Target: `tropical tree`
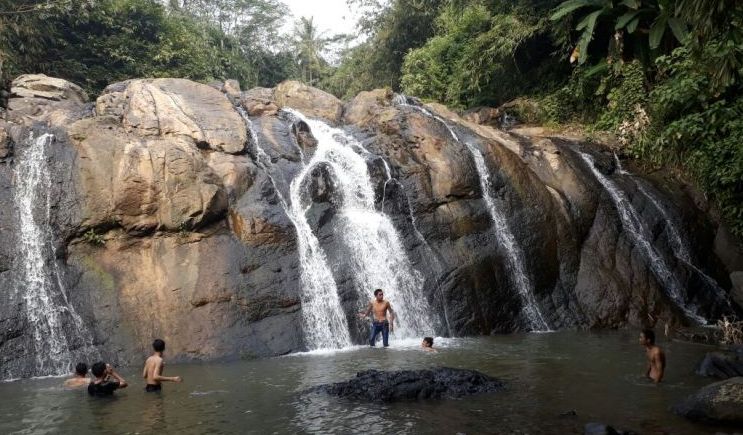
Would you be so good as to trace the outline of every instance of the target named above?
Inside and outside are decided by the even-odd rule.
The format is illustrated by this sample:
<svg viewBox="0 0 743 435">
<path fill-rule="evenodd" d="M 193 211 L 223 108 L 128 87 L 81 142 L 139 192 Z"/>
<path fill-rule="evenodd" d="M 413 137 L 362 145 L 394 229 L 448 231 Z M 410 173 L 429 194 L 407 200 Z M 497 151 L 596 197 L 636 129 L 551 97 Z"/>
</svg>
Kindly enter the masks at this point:
<svg viewBox="0 0 743 435">
<path fill-rule="evenodd" d="M 322 56 L 323 51 L 328 47 L 328 45 L 333 39 L 325 36 L 325 32 L 320 32 L 314 23 L 313 18 L 301 17 L 295 23 L 293 31 L 293 43 L 296 57 L 302 80 L 310 85 L 314 84 L 319 80 L 323 70 L 329 65 Z"/>
</svg>

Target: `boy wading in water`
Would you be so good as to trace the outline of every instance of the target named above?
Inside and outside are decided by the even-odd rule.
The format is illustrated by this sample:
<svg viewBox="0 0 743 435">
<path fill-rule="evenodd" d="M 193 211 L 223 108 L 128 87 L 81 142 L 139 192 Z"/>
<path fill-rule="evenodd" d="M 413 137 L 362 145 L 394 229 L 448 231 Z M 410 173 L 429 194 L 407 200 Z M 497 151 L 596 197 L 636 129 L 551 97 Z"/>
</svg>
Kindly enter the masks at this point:
<svg viewBox="0 0 743 435">
<path fill-rule="evenodd" d="M 361 318 L 366 318 L 373 312 L 373 318 L 369 342 L 370 346 L 374 347 L 377 335 L 381 332 L 382 334 L 384 347 L 389 347 L 389 332 L 394 331 L 394 324 L 395 314 L 389 302 L 384 299 L 384 295 L 382 289 L 376 289 L 374 292 L 375 299 L 370 302 L 367 308 L 359 313 Z M 386 315 L 389 310 L 389 321 Z"/>
<path fill-rule="evenodd" d="M 653 329 L 645 329 L 640 333 L 639 340 L 640 344 L 645 347 L 648 364 L 647 370 L 645 375 L 655 383 L 660 383 L 663 377 L 666 364 L 665 354 L 660 347 L 655 344 L 655 335 Z"/>
<path fill-rule="evenodd" d="M 163 355 L 165 348 L 165 342 L 160 339 L 155 339 L 153 345 L 154 353 L 146 360 L 143 372 L 143 377 L 147 383 L 145 389 L 148 392 L 155 392 L 161 390 L 161 382 L 165 381 L 172 382 L 181 382 L 182 380 L 181 376 L 170 377 L 162 376 L 164 366 Z"/>
<path fill-rule="evenodd" d="M 92 365 L 91 373 L 95 376 L 95 380 L 89 383 L 87 388 L 89 395 L 97 397 L 111 396 L 115 390 L 127 387 L 127 383 L 117 372 L 113 370 L 112 366 L 103 362 L 98 362 Z"/>
<path fill-rule="evenodd" d="M 90 383 L 91 379 L 87 376 L 88 368 L 86 363 L 81 362 L 76 365 L 74 377 L 65 380 L 64 385 L 65 388 L 77 388 L 86 386 Z"/>
</svg>

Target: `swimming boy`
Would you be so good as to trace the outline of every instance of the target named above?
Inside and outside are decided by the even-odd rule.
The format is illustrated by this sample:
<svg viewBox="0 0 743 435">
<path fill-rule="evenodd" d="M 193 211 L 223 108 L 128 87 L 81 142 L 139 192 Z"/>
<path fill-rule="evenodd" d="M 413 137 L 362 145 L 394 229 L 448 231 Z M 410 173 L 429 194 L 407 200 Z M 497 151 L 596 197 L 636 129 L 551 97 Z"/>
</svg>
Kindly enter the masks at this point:
<svg viewBox="0 0 743 435">
<path fill-rule="evenodd" d="M 373 315 L 369 342 L 371 347 L 375 347 L 376 338 L 381 331 L 382 334 L 384 347 L 388 347 L 389 332 L 394 332 L 394 324 L 395 314 L 389 302 L 384 299 L 383 290 L 377 288 L 374 292 L 375 299 L 371 301 L 365 310 L 360 312 L 359 315 L 362 318 L 367 318 L 371 312 Z M 387 317 L 387 312 L 389 312 L 389 320 Z"/>
<path fill-rule="evenodd" d="M 645 347 L 648 365 L 645 375 L 656 384 L 662 381 L 666 364 L 665 355 L 661 348 L 655 344 L 655 335 L 653 329 L 645 329 L 640 333 L 639 340 L 640 344 Z"/>
<path fill-rule="evenodd" d="M 115 371 L 114 371 L 112 366 L 103 362 L 97 362 L 92 366 L 91 371 L 95 377 L 93 381 L 89 383 L 87 389 L 89 394 L 96 397 L 111 396 L 115 390 L 127 387 L 127 382 Z"/>
<path fill-rule="evenodd" d="M 182 382 L 182 378 L 180 376 L 170 377 L 162 376 L 164 366 L 163 355 L 165 348 L 165 342 L 160 339 L 155 339 L 152 345 L 155 352 L 146 360 L 143 371 L 143 378 L 146 379 L 146 384 L 145 391 L 150 392 L 161 391 L 161 382 L 165 381 L 172 382 Z"/>
<path fill-rule="evenodd" d="M 432 337 L 424 337 L 420 347 L 422 347 L 424 351 L 431 352 L 437 352 L 437 350 L 433 348 L 433 344 L 434 342 Z"/>
<path fill-rule="evenodd" d="M 91 379 L 87 376 L 88 368 L 87 363 L 81 362 L 76 365 L 75 369 L 75 373 L 73 377 L 65 380 L 63 384 L 65 388 L 78 388 L 86 386 L 90 383 Z"/>
</svg>

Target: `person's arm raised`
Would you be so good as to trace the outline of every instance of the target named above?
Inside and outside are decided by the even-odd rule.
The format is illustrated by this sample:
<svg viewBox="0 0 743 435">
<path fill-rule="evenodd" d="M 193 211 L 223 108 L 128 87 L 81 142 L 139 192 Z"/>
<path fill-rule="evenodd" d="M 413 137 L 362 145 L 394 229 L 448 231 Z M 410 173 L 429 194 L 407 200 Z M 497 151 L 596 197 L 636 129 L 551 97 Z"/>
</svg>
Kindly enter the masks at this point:
<svg viewBox="0 0 743 435">
<path fill-rule="evenodd" d="M 129 385 L 128 384 L 122 376 L 120 375 L 109 365 L 109 375 L 118 381 L 119 385 L 118 389 L 119 388 L 125 388 Z"/>
</svg>

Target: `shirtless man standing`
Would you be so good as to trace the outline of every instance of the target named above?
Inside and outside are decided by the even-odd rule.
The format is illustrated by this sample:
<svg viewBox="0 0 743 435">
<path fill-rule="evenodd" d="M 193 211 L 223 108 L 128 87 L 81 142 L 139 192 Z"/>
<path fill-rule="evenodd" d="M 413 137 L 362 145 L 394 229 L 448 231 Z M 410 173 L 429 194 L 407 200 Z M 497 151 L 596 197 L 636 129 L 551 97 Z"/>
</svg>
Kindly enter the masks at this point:
<svg viewBox="0 0 743 435">
<path fill-rule="evenodd" d="M 655 345 L 655 335 L 653 329 L 645 329 L 640 333 L 639 340 L 640 344 L 645 347 L 648 364 L 646 376 L 656 384 L 662 381 L 666 364 L 665 355 L 659 346 Z"/>
<path fill-rule="evenodd" d="M 382 331 L 383 343 L 384 347 L 388 347 L 389 332 L 394 331 L 394 326 L 395 314 L 389 302 L 384 299 L 384 295 L 382 289 L 376 289 L 374 292 L 375 299 L 370 302 L 367 308 L 359 313 L 360 318 L 368 318 L 369 314 L 373 313 L 370 337 L 369 342 L 370 346 L 374 347 L 377 335 Z M 389 321 L 386 315 L 389 310 Z"/>
<path fill-rule="evenodd" d="M 162 376 L 164 366 L 163 355 L 165 348 L 165 342 L 160 339 L 155 339 L 153 345 L 154 353 L 146 360 L 143 372 L 143 378 L 146 379 L 146 386 L 145 391 L 150 392 L 161 391 L 161 382 L 165 381 L 172 382 L 181 382 L 182 380 L 181 376 L 170 377 Z"/>
</svg>

